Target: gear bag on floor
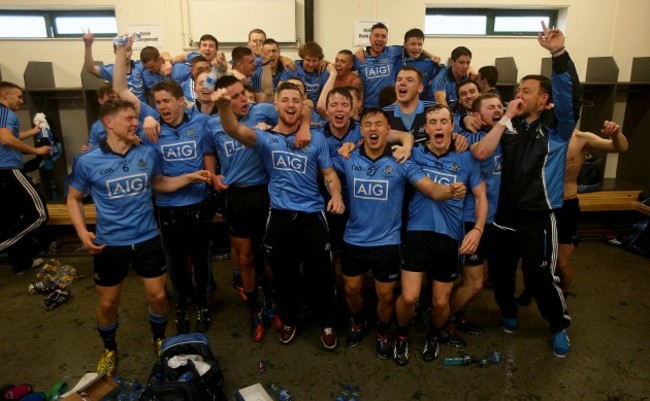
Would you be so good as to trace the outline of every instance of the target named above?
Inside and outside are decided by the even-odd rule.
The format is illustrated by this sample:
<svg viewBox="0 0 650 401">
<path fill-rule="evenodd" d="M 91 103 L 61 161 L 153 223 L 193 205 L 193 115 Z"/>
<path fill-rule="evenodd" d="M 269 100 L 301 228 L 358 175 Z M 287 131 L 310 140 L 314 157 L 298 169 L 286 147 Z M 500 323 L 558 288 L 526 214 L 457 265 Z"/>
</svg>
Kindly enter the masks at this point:
<svg viewBox="0 0 650 401">
<path fill-rule="evenodd" d="M 193 333 L 179 335 L 165 339 L 162 344 L 160 356 L 154 365 L 145 390 L 139 400 L 147 401 L 223 401 L 227 400 L 222 390 L 223 376 L 218 363 L 211 350 L 206 336 L 200 333 Z"/>
</svg>

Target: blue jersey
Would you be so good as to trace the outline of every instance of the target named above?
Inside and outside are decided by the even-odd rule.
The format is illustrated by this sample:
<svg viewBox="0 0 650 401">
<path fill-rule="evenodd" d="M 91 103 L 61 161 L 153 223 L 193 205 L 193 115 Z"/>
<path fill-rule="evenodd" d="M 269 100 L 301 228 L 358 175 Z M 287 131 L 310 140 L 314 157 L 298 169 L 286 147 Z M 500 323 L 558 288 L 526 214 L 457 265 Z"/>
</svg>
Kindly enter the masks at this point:
<svg viewBox="0 0 650 401">
<path fill-rule="evenodd" d="M 99 146 L 77 156 L 73 165 L 72 187 L 82 193 L 90 193 L 95 203 L 97 211 L 96 230 L 96 243 L 101 245 L 120 246 L 133 245 L 154 237 L 159 234 L 153 211 L 151 180 L 161 174 L 157 152 L 151 146 L 134 146 L 124 155 L 119 155 L 111 150 L 106 140 L 102 140 Z"/>
<path fill-rule="evenodd" d="M 431 84 L 433 79 L 441 69 L 439 65 L 435 63 L 429 58 L 423 55 L 417 58 L 412 58 L 408 56 L 406 50 L 404 50 L 401 59 L 397 61 L 396 69 L 397 73 L 404 66 L 411 66 L 417 69 L 422 74 L 424 90 L 420 95 L 420 100 L 434 101 L 433 92 L 431 88 Z"/>
<path fill-rule="evenodd" d="M 143 78 L 143 72 L 144 68 L 140 62 L 131 61 L 131 72 L 127 74 L 127 83 L 129 91 L 135 95 L 141 102 L 146 103 L 147 101 Z M 113 83 L 114 67 L 113 63 L 108 65 L 99 66 L 100 76 L 104 79 Z"/>
<path fill-rule="evenodd" d="M 457 82 L 455 77 L 450 67 L 445 67 L 435 76 L 431 84 L 433 93 L 437 91 L 442 91 L 446 92 L 446 98 L 447 104 L 451 109 L 456 104 L 458 100 L 457 89 Z"/>
<path fill-rule="evenodd" d="M 407 231 L 431 231 L 449 236 L 457 240 L 461 240 L 463 229 L 463 199 L 452 198 L 443 202 L 434 201 L 416 190 L 409 204 L 408 221 Z M 449 152 L 439 157 L 432 153 L 427 146 L 420 146 L 413 149 L 412 160 L 420 166 L 428 177 L 438 184 L 449 185 L 458 182 L 464 183 L 469 191 L 482 183 L 480 165 L 468 151 L 458 154 L 453 149 L 453 145 Z"/>
<path fill-rule="evenodd" d="M 170 79 L 176 82 L 181 85 L 183 85 L 187 79 L 191 79 L 191 75 L 190 68 L 189 64 L 182 63 L 178 63 L 173 65 L 171 74 L 168 76 L 164 76 L 159 73 L 152 73 L 144 68 L 142 73 L 144 86 L 147 91 L 151 90 L 156 84 L 165 80 Z"/>
<path fill-rule="evenodd" d="M 384 155 L 376 160 L 368 159 L 362 147 L 353 152 L 348 160 L 338 155 L 334 160 L 335 168 L 341 172 L 341 181 L 346 183 L 351 190 L 348 205 L 350 216 L 347 222 L 343 240 L 347 243 L 358 246 L 373 246 L 400 245 L 401 215 L 405 189 L 408 182 L 413 184 L 425 178 L 425 174 L 419 166 L 410 160 L 400 164 L 395 161 L 388 146 Z"/>
<path fill-rule="evenodd" d="M 370 56 L 370 48 L 367 48 L 365 62 L 361 62 L 355 55 L 354 60 L 354 67 L 363 83 L 364 95 L 364 108 L 374 107 L 378 107 L 378 99 L 380 91 L 386 87 L 394 85 L 396 78 L 396 63 L 401 57 L 404 46 L 387 46 L 382 54 L 376 57 Z"/>
<path fill-rule="evenodd" d="M 183 120 L 178 126 L 173 127 L 160 120 L 160 134 L 157 143 L 146 143 L 158 151 L 160 157 L 162 175 L 174 177 L 204 169 L 203 157 L 206 150 L 208 137 L 206 127 L 209 116 L 201 113 L 195 113 L 191 115 L 185 113 Z M 204 183 L 192 183 L 172 193 L 160 193 L 156 195 L 156 202 L 159 207 L 175 207 L 191 205 L 203 201 L 209 194 L 209 187 Z"/>
<path fill-rule="evenodd" d="M 287 135 L 255 129 L 256 137 L 256 148 L 260 149 L 264 165 L 270 177 L 269 190 L 271 208 L 275 209 L 311 213 L 324 211 L 325 202 L 319 192 L 317 177 L 320 170 L 332 167 L 332 163 L 324 136 L 318 132 L 312 131 L 312 138 L 310 144 L 300 150 L 295 147 L 295 133 Z"/>
<path fill-rule="evenodd" d="M 92 125 L 89 132 L 89 136 L 87 145 L 90 147 L 94 147 L 98 145 L 102 139 L 104 139 L 107 135 L 106 130 L 101 120 L 96 120 Z"/>
<path fill-rule="evenodd" d="M 428 136 L 425 129 L 426 121 L 426 110 L 435 102 L 423 101 L 419 101 L 415 111 L 411 116 L 412 118 L 407 120 L 401 110 L 401 109 L 397 103 L 384 107 L 383 109 L 387 114 L 389 118 L 389 122 L 391 129 L 410 133 L 414 136 L 414 141 L 416 145 L 422 144 L 429 140 Z"/>
<path fill-rule="evenodd" d="M 24 164 L 22 155 L 20 151 L 1 144 L 0 145 L 0 169 L 22 169 Z M 13 136 L 18 139 L 20 138 L 20 126 L 18 117 L 15 113 L 3 104 L 0 104 L 0 128 L 4 128 L 10 130 Z"/>
<path fill-rule="evenodd" d="M 486 185 L 486 190 L 488 205 L 486 224 L 493 223 L 496 215 L 501 181 L 502 157 L 501 147 L 499 144 L 494 152 L 487 160 L 480 162 L 482 175 Z M 474 209 L 475 207 L 475 200 L 472 193 L 467 193 L 465 198 L 464 215 L 464 221 L 469 222 L 475 222 L 475 217 Z M 474 133 L 464 131 L 462 134 L 466 136 L 470 147 L 474 144 L 477 143 L 487 135 L 487 131 L 481 131 Z"/>
<path fill-rule="evenodd" d="M 188 64 L 195 58 L 201 55 L 200 52 L 196 51 L 194 51 L 186 53 L 186 61 Z"/>
<path fill-rule="evenodd" d="M 302 60 L 298 60 L 295 62 L 296 66 L 296 72 L 289 69 L 285 69 L 280 79 L 281 81 L 285 82 L 291 78 L 299 78 L 304 83 L 307 95 L 314 103 L 314 105 L 317 105 L 322 89 L 329 77 L 329 73 L 327 71 L 323 71 L 323 73 L 319 73 L 318 69 L 317 69 L 310 73 L 305 71 L 302 64 Z"/>
<path fill-rule="evenodd" d="M 221 167 L 221 172 L 224 176 L 224 184 L 228 185 L 245 186 L 263 185 L 268 183 L 268 174 L 263 164 L 259 149 L 255 147 L 248 148 L 238 141 L 227 135 L 222 126 L 221 119 L 217 116 L 210 119 L 207 127 L 212 150 L 216 150 Z M 263 122 L 273 126 L 277 124 L 277 113 L 274 106 L 270 104 L 263 103 L 259 104 L 251 104 L 247 115 L 240 119 L 238 123 L 249 128 L 254 128 L 258 123 Z"/>
</svg>

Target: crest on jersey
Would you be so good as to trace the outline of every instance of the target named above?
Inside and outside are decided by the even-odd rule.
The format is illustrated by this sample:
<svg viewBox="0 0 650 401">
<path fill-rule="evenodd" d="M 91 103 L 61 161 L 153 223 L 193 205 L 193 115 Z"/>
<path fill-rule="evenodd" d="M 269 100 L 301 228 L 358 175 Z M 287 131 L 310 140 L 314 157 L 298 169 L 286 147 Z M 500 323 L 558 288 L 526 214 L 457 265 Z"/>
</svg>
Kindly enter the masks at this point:
<svg viewBox="0 0 650 401">
<path fill-rule="evenodd" d="M 455 173 L 457 173 L 461 169 L 459 164 L 457 162 L 453 162 L 451 166 L 451 171 Z"/>
<path fill-rule="evenodd" d="M 190 128 L 187 133 L 187 134 L 189 137 L 193 137 L 197 135 L 196 129 L 195 131 L 193 128 Z"/>
<path fill-rule="evenodd" d="M 386 166 L 383 171 L 384 173 L 384 174 L 388 175 L 392 174 L 393 170 L 394 169 L 390 166 Z"/>
<path fill-rule="evenodd" d="M 137 163 L 137 166 L 142 168 L 147 166 L 147 162 L 143 159 L 139 159 Z"/>
</svg>

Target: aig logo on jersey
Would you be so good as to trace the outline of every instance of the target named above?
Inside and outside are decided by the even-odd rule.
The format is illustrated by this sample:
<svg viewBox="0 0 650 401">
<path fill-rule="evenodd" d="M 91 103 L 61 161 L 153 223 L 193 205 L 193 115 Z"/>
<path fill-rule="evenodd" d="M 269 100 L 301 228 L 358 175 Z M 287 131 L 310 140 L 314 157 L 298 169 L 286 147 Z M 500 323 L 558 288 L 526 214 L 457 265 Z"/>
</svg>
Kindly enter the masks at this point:
<svg viewBox="0 0 650 401">
<path fill-rule="evenodd" d="M 134 196 L 145 192 L 146 190 L 148 180 L 146 172 L 139 174 L 108 180 L 106 182 L 109 199 L 116 199 L 129 196 Z"/>
<path fill-rule="evenodd" d="M 456 176 L 454 175 L 442 173 L 433 170 L 427 169 L 422 169 L 425 173 L 430 179 L 436 183 L 447 186 L 452 184 L 456 182 Z"/>
<path fill-rule="evenodd" d="M 386 180 L 376 180 L 360 179 L 354 178 L 354 197 L 357 198 L 377 200 L 384 201 L 388 200 L 388 192 L 389 182 Z"/>
<path fill-rule="evenodd" d="M 238 141 L 227 141 L 225 142 L 224 143 L 224 147 L 227 157 L 231 157 L 235 152 L 241 150 L 245 148 L 243 144 L 242 144 Z"/>
<path fill-rule="evenodd" d="M 170 144 L 166 144 L 161 146 L 161 150 L 163 157 L 164 161 L 173 161 L 192 160 L 197 157 L 196 141 L 187 141 L 185 142 L 181 142 Z"/>
<path fill-rule="evenodd" d="M 299 173 L 306 174 L 307 170 L 307 162 L 308 160 L 306 156 L 297 155 L 289 152 L 283 151 L 273 151 L 272 154 L 273 165 L 274 169 L 286 171 L 293 171 Z"/>
<path fill-rule="evenodd" d="M 388 64 L 384 64 L 386 65 L 382 65 L 371 67 L 366 67 L 366 75 L 368 79 L 381 78 L 389 76 L 391 72 L 390 67 Z"/>
</svg>

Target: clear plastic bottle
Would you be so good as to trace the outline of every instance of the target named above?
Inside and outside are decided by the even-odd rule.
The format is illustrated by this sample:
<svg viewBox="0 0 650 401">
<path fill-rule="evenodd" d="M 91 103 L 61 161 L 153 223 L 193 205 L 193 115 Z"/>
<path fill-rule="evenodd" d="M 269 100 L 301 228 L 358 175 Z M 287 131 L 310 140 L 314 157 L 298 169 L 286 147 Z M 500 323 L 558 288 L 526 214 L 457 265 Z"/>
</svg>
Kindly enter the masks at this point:
<svg viewBox="0 0 650 401">
<path fill-rule="evenodd" d="M 215 86 L 217 81 L 221 76 L 222 75 L 218 69 L 214 66 L 212 66 L 210 72 L 206 78 L 203 83 L 203 88 L 206 90 L 211 91 L 211 92 L 215 90 Z"/>
<path fill-rule="evenodd" d="M 453 357 L 448 357 L 444 358 L 443 363 L 444 366 L 452 366 L 469 365 L 473 363 L 474 363 L 474 359 L 470 356 L 468 355 L 463 355 L 465 356 Z"/>
<path fill-rule="evenodd" d="M 290 392 L 286 390 L 281 388 L 273 383 L 269 382 L 268 384 L 267 382 L 267 388 L 268 388 L 275 393 L 278 398 L 278 401 L 294 401 L 293 396 Z"/>
</svg>

